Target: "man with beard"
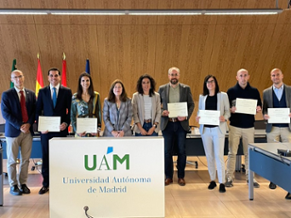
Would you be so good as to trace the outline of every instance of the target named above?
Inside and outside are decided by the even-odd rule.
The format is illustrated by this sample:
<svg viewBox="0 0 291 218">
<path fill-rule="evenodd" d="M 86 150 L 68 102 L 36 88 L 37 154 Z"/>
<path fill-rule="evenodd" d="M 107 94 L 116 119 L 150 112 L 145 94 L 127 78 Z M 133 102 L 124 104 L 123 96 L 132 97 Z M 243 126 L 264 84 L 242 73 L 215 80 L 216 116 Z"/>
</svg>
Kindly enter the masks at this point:
<svg viewBox="0 0 291 218">
<path fill-rule="evenodd" d="M 181 187 L 186 185 L 184 178 L 185 173 L 186 159 L 185 143 L 187 131 L 189 130 L 189 119 L 194 109 L 194 104 L 191 92 L 190 87 L 186 85 L 179 82 L 180 75 L 180 71 L 177 67 L 173 67 L 168 70 L 169 83 L 161 86 L 158 91 L 160 95 L 162 108 L 161 125 L 160 125 L 163 135 L 164 139 L 165 153 L 165 177 L 166 175 L 165 184 L 166 186 L 173 182 L 173 158 L 172 160 L 173 152 L 173 142 L 176 137 L 178 151 L 178 158 L 177 162 L 178 174 L 178 183 Z M 188 111 L 188 117 L 171 117 L 168 108 L 168 103 L 176 103 L 178 102 L 186 102 Z"/>
<path fill-rule="evenodd" d="M 264 119 L 267 120 L 271 117 L 268 114 L 268 108 L 291 108 L 291 87 L 284 84 L 283 81 L 283 75 L 281 69 L 276 68 L 271 71 L 271 78 L 273 85 L 263 91 L 263 111 Z M 291 143 L 291 126 L 290 122 L 287 124 L 278 123 L 276 124 L 272 123 L 268 123 L 266 127 L 267 139 L 267 143 L 280 143 L 280 138 L 283 143 Z M 277 184 L 270 182 L 269 187 L 271 189 L 275 189 Z M 289 192 L 285 198 L 291 200 L 291 195 Z M 291 117 L 291 113 L 289 113 L 289 117 Z"/>
</svg>

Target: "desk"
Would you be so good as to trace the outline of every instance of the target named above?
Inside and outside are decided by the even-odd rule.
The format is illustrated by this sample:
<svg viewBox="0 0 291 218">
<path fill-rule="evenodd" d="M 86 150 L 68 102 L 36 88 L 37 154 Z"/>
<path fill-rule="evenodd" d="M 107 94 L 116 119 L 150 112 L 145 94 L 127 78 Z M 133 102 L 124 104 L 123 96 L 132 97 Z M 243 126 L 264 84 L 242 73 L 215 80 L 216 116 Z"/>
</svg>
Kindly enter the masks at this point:
<svg viewBox="0 0 291 218">
<path fill-rule="evenodd" d="M 253 176 L 253 172 L 254 172 L 270 181 L 271 181 L 291 193 L 291 157 L 287 157 L 281 156 L 277 153 L 277 149 L 291 149 L 291 143 L 264 143 L 256 144 L 258 143 L 249 144 L 248 150 L 249 152 L 249 200 L 254 200 Z"/>
<path fill-rule="evenodd" d="M 202 141 L 201 136 L 199 132 L 193 132 L 195 133 L 187 134 L 186 143 L 186 152 L 187 156 L 205 156 L 205 153 Z M 266 135 L 265 130 L 255 130 L 255 143 L 265 143 L 266 141 Z M 226 134 L 225 142 L 224 155 L 228 155 L 228 134 Z M 243 152 L 242 143 L 241 141 L 238 150 L 238 155 L 243 155 Z"/>
<path fill-rule="evenodd" d="M 187 134 L 185 145 L 186 147 L 186 156 L 205 156 L 205 153 L 202 141 L 201 136 L 198 129 L 195 129 L 193 133 Z M 267 142 L 266 138 L 266 134 L 265 130 L 259 129 L 255 131 L 255 137 L 254 142 L 257 143 L 265 143 Z M 242 140 L 240 140 L 240 143 L 238 149 L 236 161 L 236 168 L 235 166 L 236 171 L 240 171 L 241 169 L 241 155 L 244 155 L 243 151 Z M 227 132 L 225 140 L 224 155 L 228 155 L 228 134 Z M 177 156 L 177 147 L 178 146 L 174 145 L 174 149 L 173 154 Z M 198 162 L 195 162 L 195 167 L 198 168 Z M 178 142 L 174 141 L 173 143 L 176 144 Z M 244 172 L 245 168 L 242 168 L 243 172 Z"/>
<path fill-rule="evenodd" d="M 40 136 L 34 136 L 33 139 L 32 149 L 31 156 L 32 159 L 37 158 L 42 158 L 42 148 L 40 138 Z M 7 159 L 6 150 L 6 138 L 4 136 L 0 136 L 0 140 L 2 144 L 3 152 L 3 159 Z M 19 156 L 18 157 L 19 159 Z"/>
<path fill-rule="evenodd" d="M 205 154 L 203 145 L 201 137 L 199 131 L 194 131 L 193 133 L 187 134 L 186 143 L 186 155 L 189 156 L 205 156 Z M 33 141 L 32 149 L 31 158 L 42 158 L 42 152 L 41 147 L 40 136 L 34 136 Z M 255 130 L 255 143 L 265 143 L 266 141 L 266 135 L 265 130 Z M 0 136 L 0 140 L 2 141 L 3 149 L 3 159 L 6 159 L 6 139 L 4 136 Z M 228 155 L 228 135 L 227 133 L 225 142 L 224 155 Z M 242 142 L 241 142 L 238 149 L 238 155 L 243 155 L 243 153 Z M 177 154 L 176 149 L 175 149 L 173 154 Z"/>
</svg>

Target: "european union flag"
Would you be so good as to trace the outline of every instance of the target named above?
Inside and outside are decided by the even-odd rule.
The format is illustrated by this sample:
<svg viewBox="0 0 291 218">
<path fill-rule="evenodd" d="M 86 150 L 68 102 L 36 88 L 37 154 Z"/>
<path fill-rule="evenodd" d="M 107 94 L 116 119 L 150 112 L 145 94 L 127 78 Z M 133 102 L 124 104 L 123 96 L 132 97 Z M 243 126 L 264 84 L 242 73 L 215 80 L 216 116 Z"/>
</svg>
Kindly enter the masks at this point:
<svg viewBox="0 0 291 218">
<path fill-rule="evenodd" d="M 88 58 L 86 61 L 86 66 L 85 73 L 86 71 L 89 75 L 90 73 L 90 63 Z"/>
</svg>

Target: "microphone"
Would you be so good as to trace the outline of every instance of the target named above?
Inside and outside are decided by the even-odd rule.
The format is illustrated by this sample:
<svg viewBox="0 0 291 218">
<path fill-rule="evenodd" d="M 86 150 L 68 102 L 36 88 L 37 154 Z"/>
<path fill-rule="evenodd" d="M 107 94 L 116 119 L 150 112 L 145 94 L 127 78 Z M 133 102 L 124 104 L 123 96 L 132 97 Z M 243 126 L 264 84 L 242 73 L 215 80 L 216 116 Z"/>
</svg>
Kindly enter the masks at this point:
<svg viewBox="0 0 291 218">
<path fill-rule="evenodd" d="M 89 209 L 89 207 L 88 206 L 84 206 L 84 208 L 83 208 L 85 212 L 86 217 L 89 218 L 95 218 L 87 214 L 87 212 Z"/>
</svg>

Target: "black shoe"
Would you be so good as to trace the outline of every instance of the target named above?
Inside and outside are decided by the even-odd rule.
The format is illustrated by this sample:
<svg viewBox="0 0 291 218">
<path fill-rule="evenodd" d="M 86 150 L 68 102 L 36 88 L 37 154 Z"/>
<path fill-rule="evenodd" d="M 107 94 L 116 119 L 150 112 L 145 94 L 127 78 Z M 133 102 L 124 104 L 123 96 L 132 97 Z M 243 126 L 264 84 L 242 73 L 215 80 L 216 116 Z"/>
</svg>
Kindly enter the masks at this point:
<svg viewBox="0 0 291 218">
<path fill-rule="evenodd" d="M 208 187 L 208 189 L 212 190 L 213 189 L 217 186 L 215 181 L 211 181 Z"/>
<path fill-rule="evenodd" d="M 285 199 L 290 200 L 291 200 L 291 193 L 288 192 L 286 196 L 285 195 Z"/>
<path fill-rule="evenodd" d="M 221 193 L 225 193 L 226 192 L 225 185 L 224 184 L 220 184 L 219 189 L 220 194 Z"/>
<path fill-rule="evenodd" d="M 40 196 L 41 195 L 44 194 L 49 191 L 49 187 L 45 187 L 43 186 L 39 191 Z"/>
<path fill-rule="evenodd" d="M 269 188 L 272 189 L 276 189 L 277 185 L 276 187 L 276 184 L 275 184 L 271 182 L 270 181 Z"/>
<path fill-rule="evenodd" d="M 10 189 L 10 193 L 13 195 L 18 196 L 22 195 L 22 193 L 19 189 L 17 185 L 13 185 L 15 186 L 11 186 Z"/>
<path fill-rule="evenodd" d="M 30 194 L 30 190 L 27 186 L 26 184 L 22 184 L 20 190 L 23 194 Z"/>
</svg>

